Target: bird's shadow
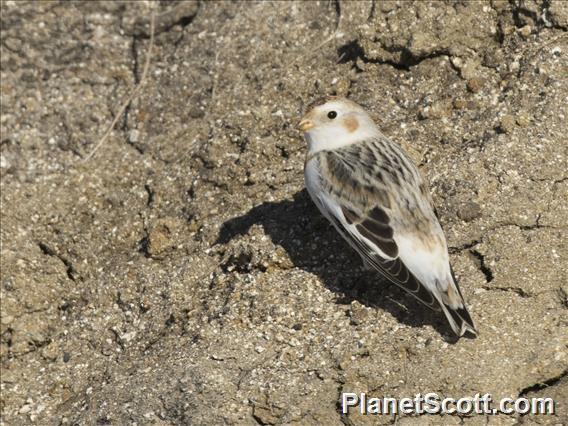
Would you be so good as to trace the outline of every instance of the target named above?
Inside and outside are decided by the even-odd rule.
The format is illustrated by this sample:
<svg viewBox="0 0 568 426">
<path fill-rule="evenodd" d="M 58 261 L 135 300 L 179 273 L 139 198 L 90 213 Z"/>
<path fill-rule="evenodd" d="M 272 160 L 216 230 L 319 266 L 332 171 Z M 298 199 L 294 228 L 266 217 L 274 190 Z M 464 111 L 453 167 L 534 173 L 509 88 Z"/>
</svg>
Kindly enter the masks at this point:
<svg viewBox="0 0 568 426">
<path fill-rule="evenodd" d="M 293 199 L 274 202 L 266 202 L 253 208 L 245 214 L 228 220 L 223 224 L 216 242 L 224 244 L 239 235 L 245 235 L 251 226 L 259 224 L 274 243 L 284 248 L 295 266 L 313 274 L 317 274 L 326 287 L 337 294 L 336 304 L 349 304 L 355 300 L 366 306 L 386 310 L 400 322 L 411 327 L 422 327 L 428 324 L 432 325 L 445 340 L 452 343 L 456 341 L 441 312 L 433 312 L 404 291 L 389 282 L 376 272 L 365 270 L 359 256 L 339 235 L 332 226 L 319 212 L 305 189 L 294 194 Z"/>
</svg>

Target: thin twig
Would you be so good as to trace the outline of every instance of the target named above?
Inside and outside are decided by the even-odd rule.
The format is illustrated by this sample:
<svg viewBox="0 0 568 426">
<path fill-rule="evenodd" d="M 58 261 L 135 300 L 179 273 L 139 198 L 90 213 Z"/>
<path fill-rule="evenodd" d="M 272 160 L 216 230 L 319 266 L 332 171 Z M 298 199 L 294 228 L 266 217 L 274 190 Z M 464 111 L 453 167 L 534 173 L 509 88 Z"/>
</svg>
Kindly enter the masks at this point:
<svg viewBox="0 0 568 426">
<path fill-rule="evenodd" d="M 103 144 L 107 140 L 118 121 L 128 106 L 138 95 L 146 79 L 151 60 L 154 41 L 155 23 L 155 15 L 152 11 L 150 22 L 150 41 L 145 63 L 139 83 L 125 100 L 119 109 L 110 125 L 103 136 L 99 141 L 94 148 L 81 162 L 87 162 Z"/>
</svg>

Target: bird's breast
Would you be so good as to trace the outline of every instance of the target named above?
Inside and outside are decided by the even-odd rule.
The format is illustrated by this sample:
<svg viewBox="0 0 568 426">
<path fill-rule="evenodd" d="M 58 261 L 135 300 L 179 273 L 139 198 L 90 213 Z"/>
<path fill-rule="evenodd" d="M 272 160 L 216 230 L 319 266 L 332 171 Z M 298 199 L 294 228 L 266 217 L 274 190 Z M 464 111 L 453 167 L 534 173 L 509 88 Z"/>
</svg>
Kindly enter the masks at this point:
<svg viewBox="0 0 568 426">
<path fill-rule="evenodd" d="M 305 162 L 304 169 L 304 178 L 306 187 L 308 191 L 313 199 L 321 190 L 321 180 L 319 167 L 319 163 L 316 154 L 308 155 Z"/>
</svg>

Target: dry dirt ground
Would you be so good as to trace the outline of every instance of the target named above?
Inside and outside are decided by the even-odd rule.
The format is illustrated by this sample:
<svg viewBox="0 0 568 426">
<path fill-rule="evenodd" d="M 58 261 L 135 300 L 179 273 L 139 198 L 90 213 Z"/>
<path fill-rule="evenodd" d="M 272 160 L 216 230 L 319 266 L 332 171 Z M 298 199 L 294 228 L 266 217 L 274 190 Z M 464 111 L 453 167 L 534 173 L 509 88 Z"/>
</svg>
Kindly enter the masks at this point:
<svg viewBox="0 0 568 426">
<path fill-rule="evenodd" d="M 185 2 L 2 2 L 1 33 L 1 298 L 2 424 L 315 424 L 560 424 L 568 422 L 568 302 L 566 230 L 568 186 L 567 147 L 568 3 L 554 0 L 496 1 L 484 2 Z M 404 146 L 429 178 L 435 203 L 451 248 L 451 259 L 481 336 L 454 341 L 444 320 L 361 267 L 359 260 L 318 213 L 303 188 L 304 141 L 294 128 L 305 103 L 322 94 L 343 94 L 367 106 L 386 135 Z M 490 392 L 494 398 L 548 396 L 557 400 L 555 416 L 362 416 L 355 411 L 340 416 L 339 395 L 349 391 L 400 397 L 429 392 L 458 397 Z M 129 104 L 108 140 L 85 162 L 124 101 L 141 78 L 150 42 L 150 14 L 156 11 L 155 42 L 149 72 L 140 96 Z"/>
</svg>

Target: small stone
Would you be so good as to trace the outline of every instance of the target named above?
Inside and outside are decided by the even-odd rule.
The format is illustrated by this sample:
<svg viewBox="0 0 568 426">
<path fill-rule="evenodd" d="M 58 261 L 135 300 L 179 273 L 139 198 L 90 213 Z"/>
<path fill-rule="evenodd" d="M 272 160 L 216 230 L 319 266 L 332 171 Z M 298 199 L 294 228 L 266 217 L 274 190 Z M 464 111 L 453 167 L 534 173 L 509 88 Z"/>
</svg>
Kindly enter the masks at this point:
<svg viewBox="0 0 568 426">
<path fill-rule="evenodd" d="M 482 88 L 485 83 L 485 79 L 481 77 L 476 77 L 469 79 L 467 82 L 467 89 L 472 93 L 478 93 Z"/>
<path fill-rule="evenodd" d="M 398 7 L 398 5 L 394 2 L 390 2 L 386 1 L 388 2 L 379 2 L 378 1 L 381 12 L 386 13 L 393 11 L 394 9 Z"/>
<path fill-rule="evenodd" d="M 469 222 L 481 217 L 481 207 L 477 203 L 473 202 L 467 202 L 459 207 L 457 214 L 460 219 L 466 222 Z"/>
<path fill-rule="evenodd" d="M 471 60 L 466 61 L 460 69 L 460 74 L 463 79 L 467 81 L 468 80 L 478 77 L 479 73 L 479 67 L 480 63 L 475 60 L 471 59 Z"/>
<path fill-rule="evenodd" d="M 473 100 L 468 100 L 467 103 L 467 109 L 470 110 L 477 109 L 479 105 L 477 101 Z"/>
<path fill-rule="evenodd" d="M 497 69 L 504 63 L 504 57 L 503 53 L 500 49 L 494 48 L 487 51 L 484 56 L 483 64 L 485 67 Z"/>
<path fill-rule="evenodd" d="M 515 29 L 516 28 L 512 25 L 505 23 L 501 25 L 501 31 L 504 36 L 508 36 L 514 33 Z"/>
<path fill-rule="evenodd" d="M 59 349 L 57 345 L 53 342 L 43 348 L 41 352 L 42 357 L 47 360 L 50 361 L 56 361 L 59 353 Z"/>
<path fill-rule="evenodd" d="M 192 218 L 188 225 L 188 231 L 190 232 L 194 232 L 198 231 L 201 226 L 201 222 L 196 218 Z"/>
<path fill-rule="evenodd" d="M 13 316 L 9 315 L 2 315 L 1 322 L 2 325 L 8 325 L 13 322 L 14 318 Z"/>
<path fill-rule="evenodd" d="M 254 418 L 259 420 L 259 423 L 264 424 L 268 424 L 272 425 L 281 423 L 281 418 L 285 413 L 284 409 L 274 406 L 260 405 L 253 405 L 253 412 Z"/>
<path fill-rule="evenodd" d="M 319 30 L 321 29 L 321 25 L 319 21 L 317 20 L 312 20 L 308 26 L 311 30 Z"/>
<path fill-rule="evenodd" d="M 353 325 L 358 325 L 365 321 L 369 317 L 369 312 L 361 305 L 357 303 L 353 303 L 350 308 L 349 312 L 350 322 Z"/>
<path fill-rule="evenodd" d="M 467 105 L 467 101 L 463 99 L 456 99 L 453 101 L 453 105 L 454 109 L 460 110 L 462 109 L 466 109 Z"/>
<path fill-rule="evenodd" d="M 423 108 L 419 110 L 419 119 L 439 119 L 449 115 L 449 111 L 450 107 L 449 103 L 442 101 L 438 101 L 429 106 Z"/>
<path fill-rule="evenodd" d="M 277 246 L 270 260 L 270 265 L 269 263 L 268 268 L 284 269 L 290 269 L 294 268 L 294 264 L 290 258 L 287 252 L 281 247 Z"/>
<path fill-rule="evenodd" d="M 146 250 L 148 255 L 154 258 L 158 258 L 166 252 L 173 248 L 177 245 L 177 238 L 181 225 L 180 221 L 177 218 L 168 217 L 157 220 L 148 235 Z"/>
<path fill-rule="evenodd" d="M 549 17 L 550 23 L 559 27 L 564 27 L 568 26 L 568 9 L 565 2 L 561 1 L 556 1 L 554 2 L 550 2 L 550 6 L 549 4 L 547 14 Z"/>
<path fill-rule="evenodd" d="M 165 251 L 165 250 L 170 244 L 169 232 L 164 232 L 160 229 L 153 229 L 150 233 L 148 237 L 148 253 L 152 256 L 158 255 Z"/>
<path fill-rule="evenodd" d="M 135 143 L 139 142 L 140 136 L 140 131 L 136 129 L 132 129 L 129 134 L 129 139 L 130 143 Z"/>
<path fill-rule="evenodd" d="M 428 33 L 418 31 L 413 33 L 410 39 L 407 47 L 411 54 L 415 56 L 422 56 L 427 54 L 433 50 L 434 46 L 432 38 Z"/>
<path fill-rule="evenodd" d="M 31 405 L 27 404 L 26 404 L 22 406 L 19 411 L 20 414 L 25 414 L 30 413 L 32 409 Z"/>
<path fill-rule="evenodd" d="M 347 79 L 341 79 L 337 82 L 336 87 L 336 91 L 337 95 L 342 96 L 348 96 L 351 85 L 351 82 Z"/>
<path fill-rule="evenodd" d="M 474 100 L 456 99 L 453 102 L 453 108 L 457 110 L 467 109 L 468 110 L 472 110 L 478 108 L 478 102 Z"/>
<path fill-rule="evenodd" d="M 4 155 L 0 154 L 0 168 L 5 169 L 3 168 L 7 168 L 11 165 L 10 164 L 8 160 Z"/>
<path fill-rule="evenodd" d="M 190 117 L 195 119 L 202 118 L 205 114 L 205 112 L 200 108 L 196 106 L 192 106 L 194 107 L 190 108 L 189 113 Z"/>
<path fill-rule="evenodd" d="M 526 38 L 531 35 L 532 29 L 530 25 L 526 25 L 519 29 L 519 34 L 524 38 Z"/>
<path fill-rule="evenodd" d="M 523 128 L 527 127 L 530 125 L 530 121 L 529 117 L 523 114 L 521 114 L 516 117 L 516 124 Z"/>
<path fill-rule="evenodd" d="M 450 59 L 451 64 L 456 68 L 461 69 L 463 66 L 463 62 L 461 58 L 457 56 L 451 56 Z"/>
<path fill-rule="evenodd" d="M 22 41 L 19 39 L 11 37 L 7 37 L 4 41 L 5 46 L 9 49 L 16 52 L 20 51 L 22 48 Z"/>
<path fill-rule="evenodd" d="M 508 1 L 506 0 L 492 0 L 491 3 L 491 8 L 499 12 L 510 7 L 510 5 Z"/>
<path fill-rule="evenodd" d="M 514 129 L 516 121 L 514 116 L 508 115 L 504 115 L 501 119 L 498 129 L 501 133 L 505 133 L 510 134 Z"/>
</svg>

